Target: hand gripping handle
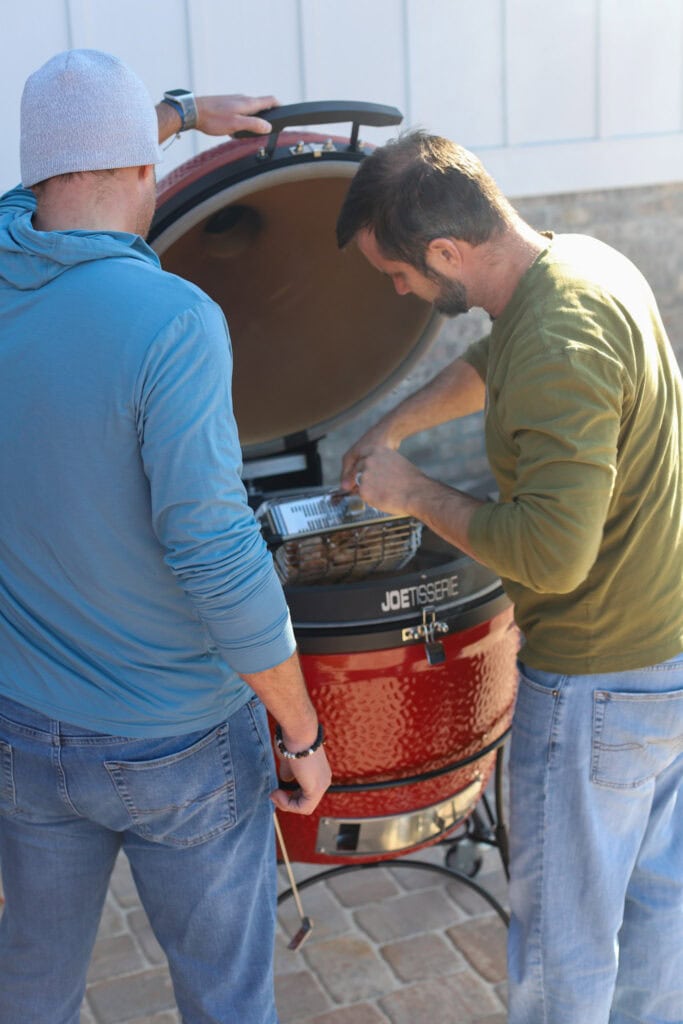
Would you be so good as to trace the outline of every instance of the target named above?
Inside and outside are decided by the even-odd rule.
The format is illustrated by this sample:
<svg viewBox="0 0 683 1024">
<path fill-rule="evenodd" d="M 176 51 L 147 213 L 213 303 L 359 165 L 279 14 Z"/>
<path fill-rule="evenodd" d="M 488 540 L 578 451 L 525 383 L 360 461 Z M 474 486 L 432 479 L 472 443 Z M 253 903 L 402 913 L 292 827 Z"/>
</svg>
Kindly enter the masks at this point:
<svg viewBox="0 0 683 1024">
<path fill-rule="evenodd" d="M 261 111 L 256 115 L 268 121 L 272 125 L 266 148 L 269 157 L 274 152 L 280 132 L 286 128 L 301 125 L 317 125 L 352 121 L 352 131 L 348 149 L 357 149 L 358 135 L 360 125 L 383 127 L 400 124 L 403 118 L 401 112 L 397 108 L 384 105 L 354 101 L 315 101 L 274 107 Z M 246 130 L 234 132 L 233 138 L 252 137 L 259 134 Z"/>
</svg>

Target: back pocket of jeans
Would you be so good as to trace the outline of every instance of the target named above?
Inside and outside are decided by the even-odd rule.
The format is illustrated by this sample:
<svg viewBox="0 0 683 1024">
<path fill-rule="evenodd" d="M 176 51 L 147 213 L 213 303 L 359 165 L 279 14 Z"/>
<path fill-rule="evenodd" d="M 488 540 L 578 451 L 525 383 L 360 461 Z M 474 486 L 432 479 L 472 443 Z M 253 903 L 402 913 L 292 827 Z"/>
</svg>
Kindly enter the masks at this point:
<svg viewBox="0 0 683 1024">
<path fill-rule="evenodd" d="M 146 761 L 107 761 L 105 767 L 130 817 L 132 831 L 145 838 L 168 846 L 185 847 L 197 845 L 232 827 L 236 820 L 235 786 L 230 752 L 228 726 L 222 725 L 188 748 L 164 757 Z"/>
<path fill-rule="evenodd" d="M 595 691 L 593 697 L 593 733 L 591 778 L 595 783 L 616 788 L 634 788 L 657 776 L 683 751 L 683 691 L 657 694 L 642 694 Z"/>
</svg>

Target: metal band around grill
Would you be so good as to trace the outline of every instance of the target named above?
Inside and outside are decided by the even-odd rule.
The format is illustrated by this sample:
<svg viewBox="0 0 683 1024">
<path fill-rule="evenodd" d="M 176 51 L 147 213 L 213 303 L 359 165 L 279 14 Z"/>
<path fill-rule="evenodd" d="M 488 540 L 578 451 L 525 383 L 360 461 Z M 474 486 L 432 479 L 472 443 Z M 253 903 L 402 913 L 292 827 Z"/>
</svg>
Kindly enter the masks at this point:
<svg viewBox="0 0 683 1024">
<path fill-rule="evenodd" d="M 466 818 L 474 810 L 483 789 L 481 775 L 477 774 L 476 778 L 462 790 L 446 800 L 414 812 L 370 818 L 344 819 L 325 817 L 319 823 L 316 844 L 316 854 L 338 857 L 341 853 L 345 856 L 370 856 L 405 851 L 438 838 L 448 832 Z"/>
</svg>

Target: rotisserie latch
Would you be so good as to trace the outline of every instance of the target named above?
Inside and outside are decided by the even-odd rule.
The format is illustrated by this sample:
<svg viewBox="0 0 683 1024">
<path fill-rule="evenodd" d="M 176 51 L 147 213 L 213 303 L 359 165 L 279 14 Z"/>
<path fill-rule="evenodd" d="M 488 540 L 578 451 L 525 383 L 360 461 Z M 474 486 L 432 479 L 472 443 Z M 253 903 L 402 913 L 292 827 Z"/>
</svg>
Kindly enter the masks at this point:
<svg viewBox="0 0 683 1024">
<path fill-rule="evenodd" d="M 402 630 L 402 640 L 406 642 L 422 639 L 424 640 L 427 659 L 430 665 L 442 664 L 445 659 L 445 651 L 443 643 L 438 639 L 438 635 L 447 633 L 450 629 L 447 623 L 436 619 L 436 607 L 432 605 L 427 605 L 422 608 L 422 621 L 419 625 L 407 627 Z"/>
</svg>

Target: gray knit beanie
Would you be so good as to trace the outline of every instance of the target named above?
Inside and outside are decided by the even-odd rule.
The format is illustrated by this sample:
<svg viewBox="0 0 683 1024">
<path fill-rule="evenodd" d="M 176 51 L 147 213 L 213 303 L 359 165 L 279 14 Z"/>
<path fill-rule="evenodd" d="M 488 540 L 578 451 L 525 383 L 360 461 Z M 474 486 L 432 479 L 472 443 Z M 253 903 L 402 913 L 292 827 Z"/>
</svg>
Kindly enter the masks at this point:
<svg viewBox="0 0 683 1024">
<path fill-rule="evenodd" d="M 27 187 L 53 176 L 69 172 L 120 168 L 160 163 L 162 157 L 158 144 L 158 126 L 156 112 L 148 92 L 141 80 L 118 58 L 99 50 L 75 49 L 57 54 L 27 79 L 21 101 L 21 173 L 23 185 Z"/>
</svg>

